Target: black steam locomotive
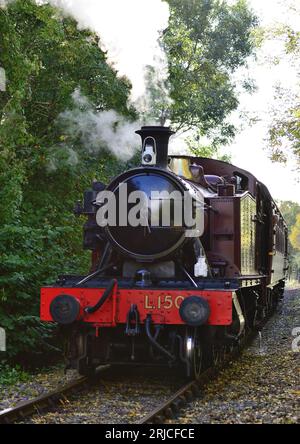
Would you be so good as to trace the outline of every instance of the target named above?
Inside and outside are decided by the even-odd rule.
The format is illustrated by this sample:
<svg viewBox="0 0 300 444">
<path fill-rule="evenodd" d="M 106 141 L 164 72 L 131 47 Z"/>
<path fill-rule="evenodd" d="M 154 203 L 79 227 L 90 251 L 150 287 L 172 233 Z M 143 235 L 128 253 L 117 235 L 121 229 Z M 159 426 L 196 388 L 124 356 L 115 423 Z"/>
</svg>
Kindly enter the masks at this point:
<svg viewBox="0 0 300 444">
<path fill-rule="evenodd" d="M 142 137 L 142 161 L 140 167 L 126 171 L 106 185 L 96 181 L 85 193 L 83 207 L 77 206 L 76 213 L 88 217 L 84 227 L 84 248 L 92 250 L 92 267 L 87 276 L 61 276 L 55 284 L 41 289 L 41 319 L 48 322 L 56 322 L 61 325 L 67 340 L 66 357 L 67 365 L 78 370 L 82 374 L 91 373 L 98 365 L 110 363 L 117 364 L 167 365 L 184 371 L 187 376 L 198 377 L 205 366 L 218 363 L 230 349 L 238 345 L 249 331 L 255 329 L 276 306 L 283 293 L 288 264 L 287 243 L 287 227 L 279 210 L 266 187 L 251 174 L 226 162 L 206 158 L 186 156 L 168 156 L 168 142 L 172 132 L 168 127 L 143 127 L 137 132 Z"/>
</svg>

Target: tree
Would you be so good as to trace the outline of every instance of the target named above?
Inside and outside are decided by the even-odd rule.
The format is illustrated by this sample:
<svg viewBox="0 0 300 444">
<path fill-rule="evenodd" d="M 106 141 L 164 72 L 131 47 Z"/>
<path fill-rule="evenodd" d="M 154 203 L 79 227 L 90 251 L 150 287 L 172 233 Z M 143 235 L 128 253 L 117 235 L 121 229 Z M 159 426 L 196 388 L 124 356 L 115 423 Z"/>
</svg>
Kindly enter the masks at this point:
<svg viewBox="0 0 300 444">
<path fill-rule="evenodd" d="M 161 72 L 165 69 L 163 61 L 157 61 L 156 65 L 147 65 L 145 68 L 145 83 L 146 87 L 144 96 L 138 99 L 135 104 L 138 110 L 142 120 L 146 124 L 150 121 L 158 122 L 163 127 L 170 119 L 170 108 L 172 104 L 172 101 L 170 97 L 170 86 L 166 72 Z"/>
<path fill-rule="evenodd" d="M 269 130 L 269 140 L 271 151 L 271 158 L 275 161 L 285 163 L 291 152 L 296 161 L 296 166 L 297 170 L 300 170 L 300 94 L 296 99 L 295 97 L 296 102 L 293 106 L 289 108 L 284 116 L 280 115 L 275 117 Z"/>
<path fill-rule="evenodd" d="M 292 251 L 292 260 L 291 262 L 293 267 L 295 263 L 295 265 L 298 269 L 299 271 L 300 269 L 300 210 L 297 215 L 295 224 L 292 226 L 290 234 L 290 242 L 293 250 Z"/>
<path fill-rule="evenodd" d="M 290 231 L 294 225 L 295 225 L 297 216 L 300 212 L 300 204 L 297 203 L 292 201 L 278 201 L 278 204 L 281 212 Z"/>
<path fill-rule="evenodd" d="M 215 140 L 213 143 L 209 143 L 209 141 L 205 144 L 201 142 L 201 136 L 195 132 L 190 136 L 186 138 L 187 147 L 193 156 L 200 157 L 205 157 L 212 158 L 228 162 L 230 162 L 231 158 L 230 154 L 221 152 L 221 146 Z"/>
<path fill-rule="evenodd" d="M 273 118 L 269 130 L 269 142 L 271 154 L 271 158 L 275 161 L 284 163 L 292 156 L 295 160 L 297 170 L 300 171 L 300 83 L 298 83 L 298 87 L 295 91 L 291 91 L 286 85 L 282 86 L 277 86 L 275 92 L 275 98 L 277 105 L 273 112 Z M 262 34 L 264 40 L 272 39 L 278 42 L 278 46 L 283 44 L 283 51 L 282 58 L 286 59 L 290 64 L 298 69 L 300 61 L 300 32 L 289 25 L 278 25 L 271 29 L 265 29 Z M 300 15 L 300 7 L 296 0 L 289 0 L 286 4 L 286 10 L 295 17 Z M 274 62 L 277 63 L 277 58 Z"/>
<path fill-rule="evenodd" d="M 300 240 L 299 236 L 300 222 L 300 204 L 290 201 L 279 201 L 278 204 L 281 211 L 286 222 L 288 227 L 289 237 L 289 247 L 290 267 L 292 268 L 295 266 L 300 268 Z"/>
<path fill-rule="evenodd" d="M 166 0 L 170 7 L 169 25 L 162 34 L 160 43 L 167 57 L 168 71 L 167 75 L 164 61 L 156 61 L 155 66 L 147 66 L 145 78 L 147 87 L 145 97 L 138 105 L 144 121 L 155 121 L 163 125 L 167 122 L 180 134 L 189 133 L 186 143 L 194 154 L 220 158 L 219 148 L 230 141 L 235 133 L 235 127 L 226 121 L 228 115 L 239 106 L 236 86 L 232 76 L 236 69 L 245 64 L 247 57 L 255 50 L 251 35 L 256 23 L 256 18 L 245 1 L 241 0 L 231 5 L 219 0 Z M 253 85 L 245 80 L 243 87 L 251 93 Z"/>
<path fill-rule="evenodd" d="M 96 111 L 115 108 L 121 115 L 131 118 L 135 116 L 135 111 L 127 106 L 131 86 L 127 78 L 119 79 L 116 72 L 108 65 L 105 53 L 100 50 L 97 37 L 86 31 L 78 31 L 75 21 L 61 17 L 59 11 L 47 5 L 39 5 L 29 0 L 17 0 L 8 4 L 7 8 L 0 8 L 0 67 L 4 68 L 7 81 L 5 91 L 0 91 L 0 284 L 0 325 L 7 330 L 8 355 L 30 359 L 30 352 L 41 353 L 51 334 L 51 327 L 39 323 L 39 288 L 44 284 L 54 282 L 61 270 L 67 273 L 79 273 L 88 271 L 88 255 L 82 252 L 82 222 L 72 214 L 73 205 L 95 177 L 105 182 L 125 166 L 102 149 L 93 155 L 87 153 L 77 137 L 70 135 L 66 139 L 60 124 L 60 112 L 73 106 L 72 93 L 79 87 Z M 54 157 L 59 159 L 55 169 L 48 168 Z M 75 150 L 77 154 L 76 163 L 72 162 L 70 155 Z"/>
<path fill-rule="evenodd" d="M 298 250 L 300 253 L 300 211 L 297 215 L 295 224 L 293 226 L 291 230 L 290 239 L 291 243 L 295 250 Z"/>
<path fill-rule="evenodd" d="M 169 27 L 164 31 L 162 38 L 162 45 L 167 55 L 169 72 L 170 96 L 172 100 L 169 111 L 170 119 L 173 125 L 177 130 L 186 131 L 190 129 L 196 129 L 202 135 L 210 136 L 220 143 L 224 143 L 234 135 L 234 127 L 226 122 L 226 117 L 239 105 L 235 86 L 232 75 L 236 69 L 245 63 L 246 59 L 254 50 L 251 38 L 251 32 L 256 24 L 256 19 L 244 0 L 240 0 L 230 5 L 223 1 L 215 0 L 168 0 L 170 7 Z"/>
</svg>

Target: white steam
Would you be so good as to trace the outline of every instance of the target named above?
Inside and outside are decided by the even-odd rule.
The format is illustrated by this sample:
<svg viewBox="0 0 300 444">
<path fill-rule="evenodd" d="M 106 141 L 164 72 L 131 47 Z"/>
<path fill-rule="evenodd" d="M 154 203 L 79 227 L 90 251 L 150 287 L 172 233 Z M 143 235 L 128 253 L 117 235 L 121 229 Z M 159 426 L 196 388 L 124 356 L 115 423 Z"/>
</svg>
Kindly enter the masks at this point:
<svg viewBox="0 0 300 444">
<path fill-rule="evenodd" d="M 103 111 L 99 112 L 95 111 L 88 99 L 82 95 L 79 89 L 76 89 L 72 96 L 75 107 L 60 114 L 59 119 L 65 130 L 65 134 L 79 139 L 83 147 L 92 155 L 96 155 L 104 149 L 111 151 L 117 157 L 124 161 L 129 160 L 140 146 L 139 136 L 135 134 L 135 130 L 139 128 L 139 123 L 128 122 L 125 118 L 113 110 Z"/>
<path fill-rule="evenodd" d="M 143 124 L 156 124 L 163 119 L 168 120 L 167 111 L 169 103 L 168 88 L 164 88 L 165 82 L 168 78 L 167 58 L 158 42 L 161 32 L 168 26 L 169 14 L 169 7 L 166 1 L 158 0 L 34 0 L 39 5 L 48 3 L 62 11 L 63 15 L 72 17 L 78 24 L 78 29 L 88 29 L 98 35 L 100 41 L 101 49 L 107 51 L 108 62 L 118 71 L 118 75 L 128 77 L 132 84 L 131 100 L 139 109 L 141 115 L 147 118 Z M 78 164 L 78 155 L 76 150 L 67 143 L 68 139 L 74 136 L 80 139 L 83 147 L 91 154 L 98 154 L 103 148 L 109 150 L 120 159 L 125 161 L 131 158 L 137 149 L 140 149 L 140 140 L 134 131 L 140 127 L 140 122 L 132 123 L 112 110 L 97 112 L 85 97 L 77 90 L 73 93 L 74 109 L 67 110 L 59 116 L 59 121 L 63 124 L 66 140 L 53 150 L 53 158 L 49 169 L 56 169 L 56 160 L 64 153 L 64 160 L 70 165 Z M 152 106 L 146 93 L 145 67 L 151 65 L 158 76 L 152 79 L 161 92 L 162 109 L 163 113 L 158 119 L 146 110 Z M 4 6 L 12 0 L 0 0 L 0 5 Z"/>
<path fill-rule="evenodd" d="M 59 170 L 63 166 L 73 167 L 77 165 L 79 161 L 77 152 L 70 147 L 63 145 L 59 145 L 53 147 L 48 156 L 47 163 L 46 167 L 48 172 L 53 172 Z"/>
<path fill-rule="evenodd" d="M 169 7 L 167 3 L 161 0 L 48 0 L 49 3 L 61 9 L 65 14 L 70 16 L 77 21 L 79 29 L 89 29 L 99 36 L 102 49 L 107 50 L 108 61 L 114 66 L 121 76 L 126 75 L 132 83 L 132 100 L 134 101 L 145 92 L 144 70 L 146 65 L 155 65 L 155 60 L 160 60 L 163 66 L 167 66 L 166 57 L 158 43 L 158 39 L 162 30 L 167 27 L 169 16 Z M 158 66 L 162 73 L 165 70 Z"/>
<path fill-rule="evenodd" d="M 0 67 L 0 91 L 6 91 L 6 74 L 4 68 Z"/>
<path fill-rule="evenodd" d="M 171 136 L 169 144 L 169 155 L 189 155 L 191 154 L 187 146 L 186 140 L 187 138 L 187 133 L 177 133 L 172 136 Z"/>
<path fill-rule="evenodd" d="M 79 29 L 88 29 L 97 34 L 100 40 L 100 46 L 107 54 L 108 62 L 118 71 L 119 75 L 128 77 L 132 84 L 131 99 L 135 103 L 140 97 L 145 95 L 146 88 L 145 81 L 145 67 L 151 64 L 160 75 L 159 82 L 168 79 L 167 58 L 158 41 L 162 31 L 168 26 L 169 14 L 169 5 L 163 0 L 46 0 L 34 0 L 39 5 L 48 3 L 62 11 L 65 16 L 69 16 L 76 20 Z M 4 7 L 14 0 L 0 0 L 0 7 Z"/>
<path fill-rule="evenodd" d="M 9 3 L 14 0 L 0 0 L 0 8 L 5 8 L 8 4 Z"/>
</svg>

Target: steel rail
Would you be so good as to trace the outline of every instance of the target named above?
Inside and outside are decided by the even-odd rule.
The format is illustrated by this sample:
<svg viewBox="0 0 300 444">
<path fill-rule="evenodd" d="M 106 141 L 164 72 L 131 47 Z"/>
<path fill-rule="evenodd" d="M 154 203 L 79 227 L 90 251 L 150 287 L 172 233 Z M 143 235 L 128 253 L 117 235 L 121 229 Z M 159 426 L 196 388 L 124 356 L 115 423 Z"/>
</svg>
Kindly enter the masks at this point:
<svg viewBox="0 0 300 444">
<path fill-rule="evenodd" d="M 202 372 L 199 379 L 190 381 L 182 387 L 143 418 L 137 422 L 137 424 L 162 423 L 167 419 L 174 418 L 183 407 L 201 394 L 201 390 L 211 379 L 216 377 L 226 366 L 233 358 L 237 358 L 241 353 L 250 344 L 272 316 L 268 316 L 260 325 L 258 329 L 251 331 L 231 353 L 227 354 L 225 358 L 220 364 L 210 367 Z M 15 406 L 0 411 L 0 424 L 10 424 L 29 417 L 35 414 L 42 414 L 46 411 L 53 408 L 60 403 L 63 403 L 67 401 L 66 395 L 81 388 L 97 382 L 95 377 L 91 378 L 82 376 L 61 387 L 32 399 L 21 402 Z M 99 368 L 95 376 L 110 368 L 110 364 Z"/>
<path fill-rule="evenodd" d="M 205 369 L 201 374 L 198 379 L 193 380 L 180 388 L 179 390 L 137 422 L 137 424 L 161 424 L 165 422 L 165 420 L 174 418 L 185 405 L 186 405 L 201 394 L 201 389 L 211 380 L 219 375 L 221 370 L 225 369 L 228 364 L 234 359 L 238 359 L 241 354 L 253 341 L 261 330 L 272 316 L 267 316 L 265 320 L 260 323 L 259 329 L 251 330 L 248 334 L 232 352 L 227 354 L 224 360 L 218 364 Z"/>
<path fill-rule="evenodd" d="M 67 401 L 66 395 L 88 386 L 97 382 L 96 376 L 108 369 L 111 366 L 107 365 L 106 366 L 100 367 L 93 377 L 82 376 L 66 384 L 46 393 L 40 395 L 32 399 L 20 402 L 16 406 L 10 407 L 0 411 L 0 424 L 11 424 L 15 422 L 32 416 L 35 414 L 42 414 L 46 411 L 53 408 L 60 403 L 62 404 Z"/>
<path fill-rule="evenodd" d="M 167 419 L 171 419 L 175 417 L 181 409 L 195 398 L 201 394 L 201 388 L 207 383 L 209 379 L 214 378 L 220 369 L 217 367 L 210 367 L 203 372 L 198 380 L 191 381 L 182 387 L 174 394 L 162 403 L 143 418 L 136 423 L 141 424 L 161 424 Z"/>
<path fill-rule="evenodd" d="M 15 406 L 0 411 L 0 424 L 10 424 L 14 422 L 31 416 L 36 413 L 40 414 L 43 410 L 48 409 L 53 407 L 61 402 L 66 401 L 66 395 L 71 392 L 81 387 L 88 383 L 88 378 L 84 376 L 69 383 L 50 392 L 41 395 L 37 397 L 30 400 L 23 401 L 19 403 Z"/>
</svg>

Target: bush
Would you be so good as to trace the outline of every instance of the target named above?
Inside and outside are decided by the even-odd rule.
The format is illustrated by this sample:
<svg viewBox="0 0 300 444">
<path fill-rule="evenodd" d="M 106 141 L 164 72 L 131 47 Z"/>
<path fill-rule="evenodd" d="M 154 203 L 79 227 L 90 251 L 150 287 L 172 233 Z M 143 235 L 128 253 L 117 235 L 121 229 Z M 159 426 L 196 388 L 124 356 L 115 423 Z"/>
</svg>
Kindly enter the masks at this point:
<svg viewBox="0 0 300 444">
<path fill-rule="evenodd" d="M 44 324 L 39 321 L 39 301 L 40 287 L 54 282 L 60 273 L 86 273 L 89 269 L 89 253 L 82 251 L 82 219 L 76 219 L 72 211 L 75 202 L 94 178 L 105 181 L 120 168 L 120 163 L 101 150 L 93 157 L 82 145 L 80 137 L 73 135 L 66 140 L 59 123 L 59 115 L 72 105 L 72 93 L 78 87 L 91 103 L 95 111 L 113 109 L 127 117 L 134 117 L 134 111 L 127 106 L 131 87 L 127 78 L 119 78 L 116 72 L 107 62 L 106 53 L 100 49 L 97 37 L 87 31 L 78 30 L 76 22 L 69 18 L 63 18 L 56 9 L 47 4 L 38 5 L 32 0 L 17 0 L 9 3 L 0 15 L 0 66 L 4 68 L 8 80 L 5 91 L 0 92 L 0 326 L 7 330 L 7 348 L 6 359 L 29 363 L 38 356 L 46 358 L 61 345 L 54 334 L 56 330 L 53 324 Z M 55 146 L 60 153 L 59 160 L 53 169 L 48 167 Z M 63 161 L 71 149 L 77 153 L 77 164 Z"/>
<path fill-rule="evenodd" d="M 29 375 L 18 365 L 17 364 L 14 368 L 6 364 L 0 364 L 0 386 L 7 385 L 13 385 L 19 382 L 25 382 L 29 379 Z"/>
<path fill-rule="evenodd" d="M 41 286 L 52 283 L 56 280 L 59 269 L 70 273 L 72 268 L 78 268 L 80 258 L 70 255 L 68 238 L 74 236 L 74 230 L 70 227 L 45 227 L 38 229 L 16 225 L 16 226 L 7 225 L 0 229 L 0 255 L 1 259 L 0 292 L 0 325 L 6 330 L 7 338 L 7 358 L 14 357 L 23 362 L 31 359 L 32 355 L 40 354 L 46 351 L 55 350 L 51 341 L 52 335 L 55 329 L 54 324 L 47 324 L 39 322 L 39 295 Z"/>
</svg>

